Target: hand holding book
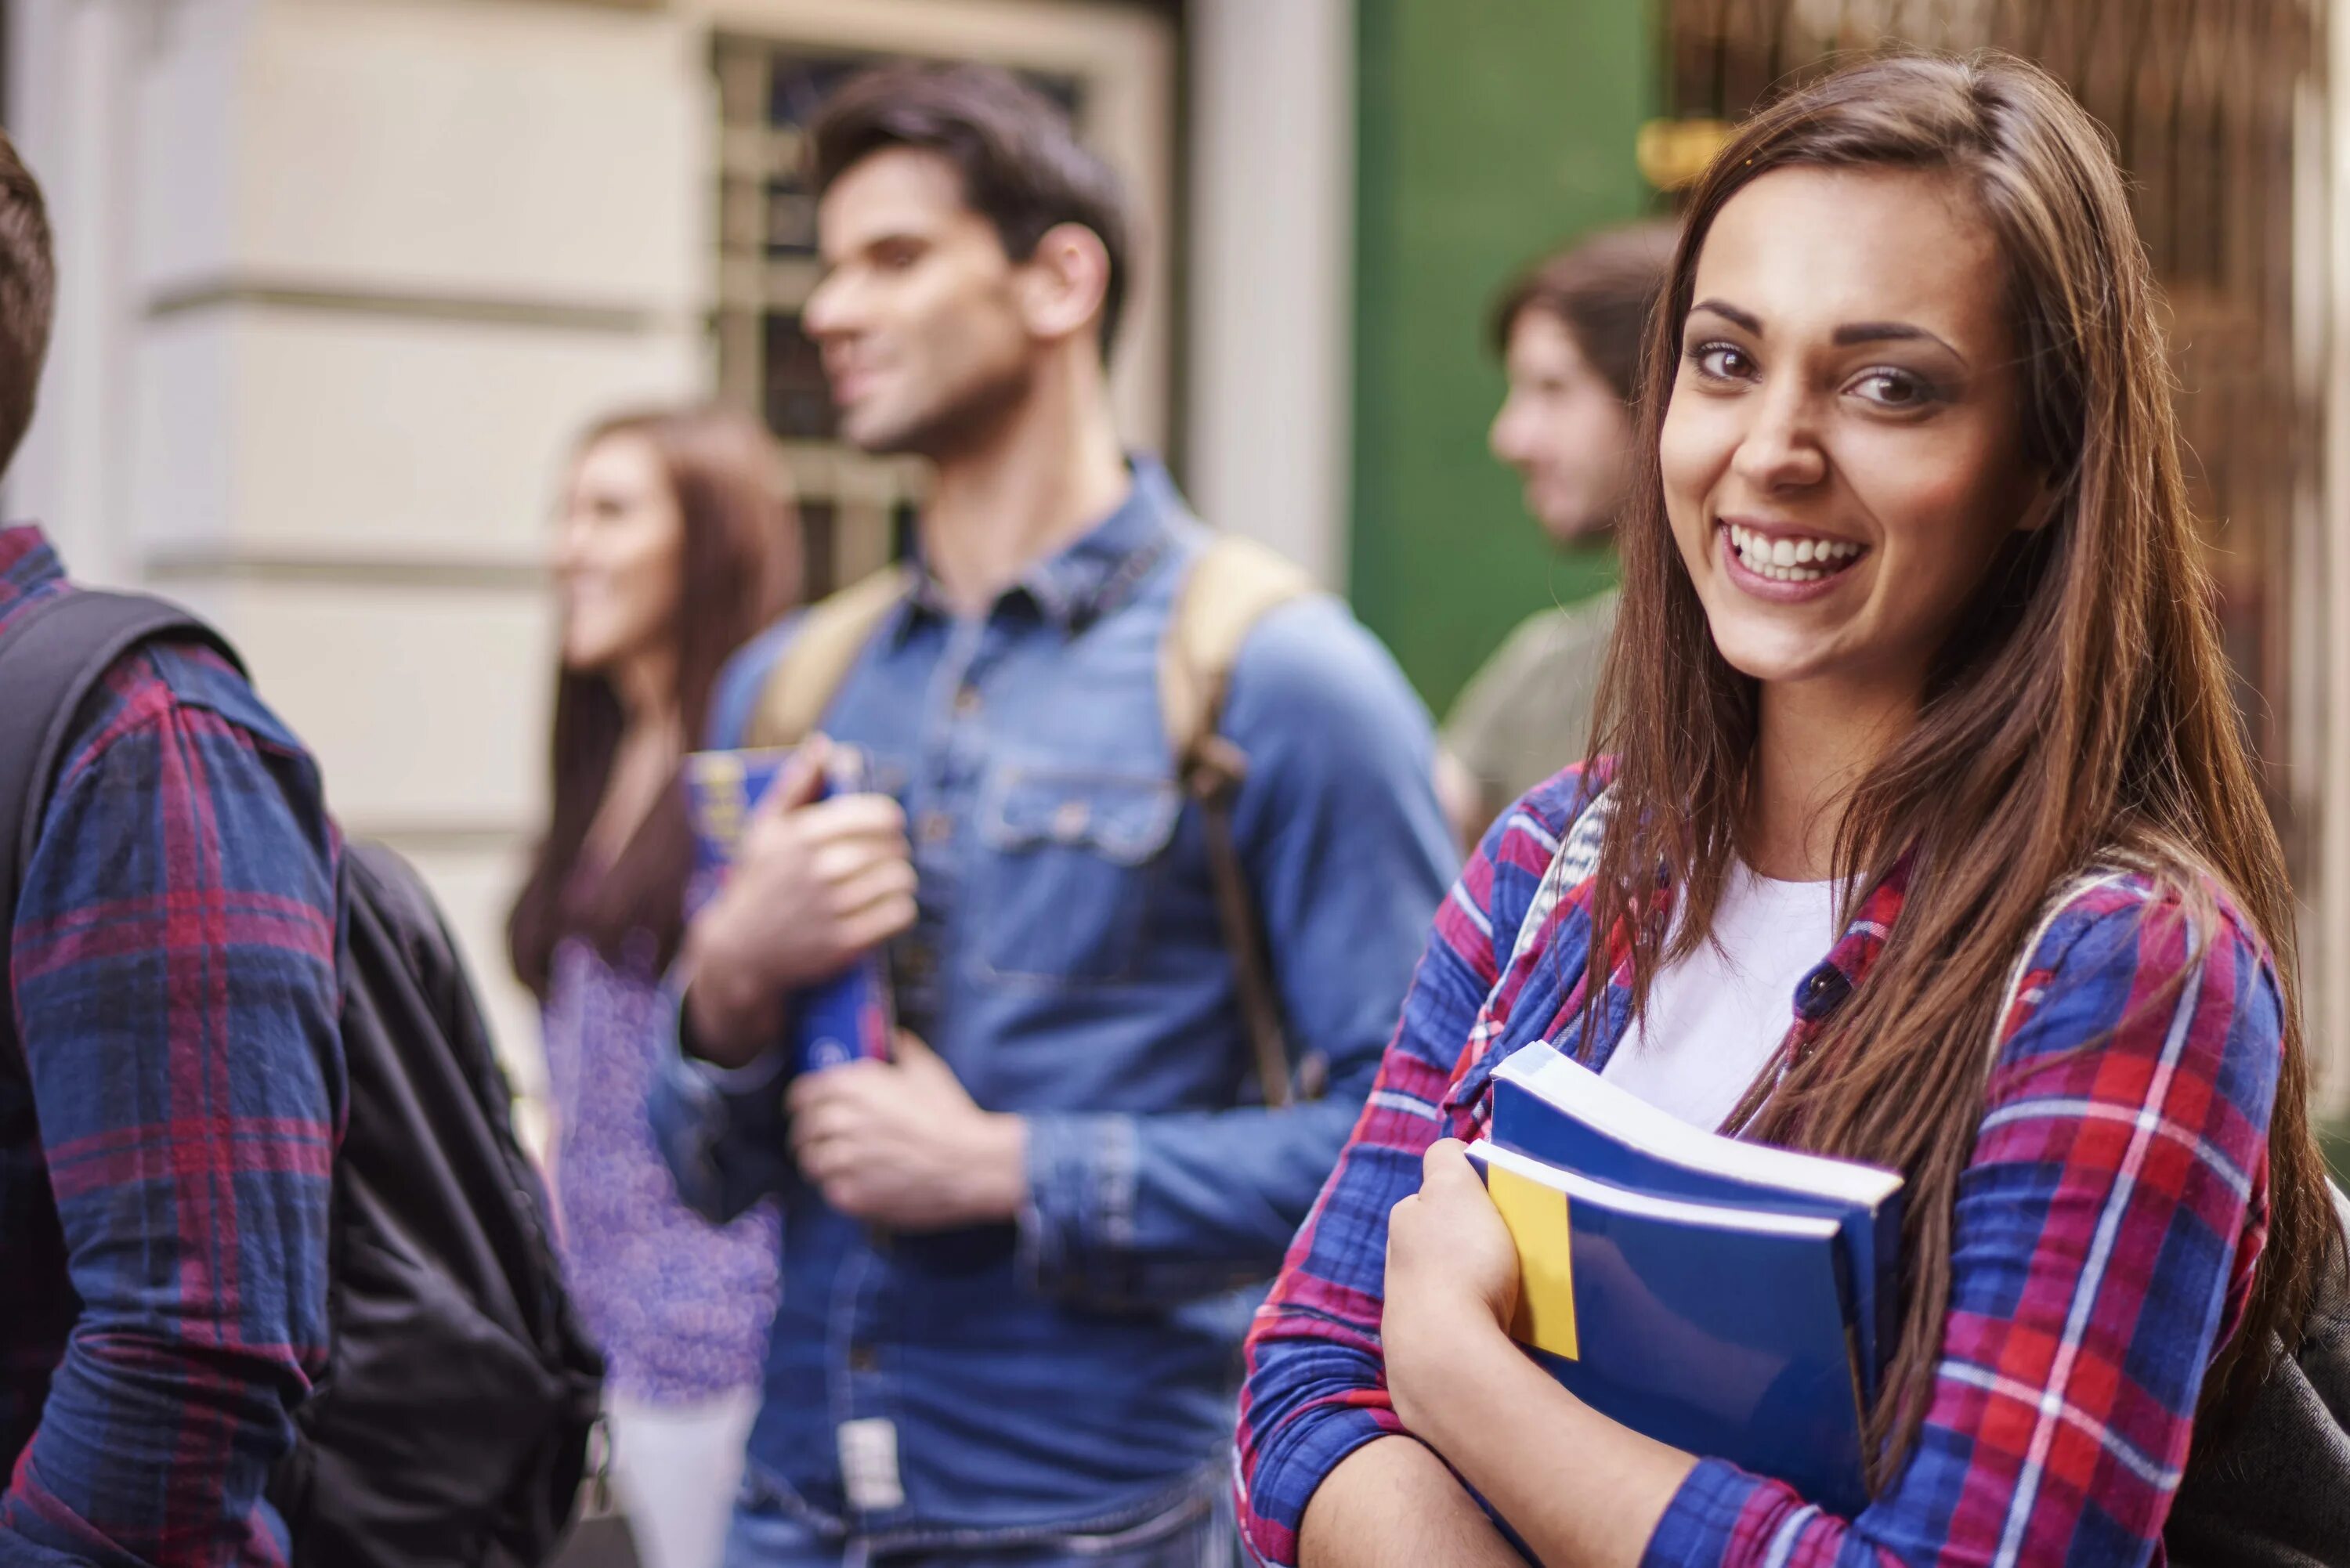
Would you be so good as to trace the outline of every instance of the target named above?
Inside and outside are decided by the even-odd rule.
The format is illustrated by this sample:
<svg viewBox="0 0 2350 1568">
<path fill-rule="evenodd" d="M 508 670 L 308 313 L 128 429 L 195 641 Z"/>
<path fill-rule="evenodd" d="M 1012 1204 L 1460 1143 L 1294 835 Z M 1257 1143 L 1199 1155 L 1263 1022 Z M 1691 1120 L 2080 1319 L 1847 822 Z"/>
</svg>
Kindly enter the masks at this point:
<svg viewBox="0 0 2350 1568">
<path fill-rule="evenodd" d="M 732 1033 L 751 1037 L 731 1054 L 741 1059 L 773 1037 L 778 1008 L 792 1038 L 794 1066 L 803 1070 L 888 1054 L 892 1024 L 880 944 L 912 923 L 914 889 L 901 811 L 894 801 L 866 790 L 861 756 L 817 739 L 795 751 L 698 752 L 688 758 L 685 781 L 695 838 L 696 867 L 689 899 L 696 913 L 689 941 L 696 1002 L 716 990 L 735 1003 L 717 1010 L 743 1021 Z"/>
<path fill-rule="evenodd" d="M 1733 1140 L 1681 1125 L 1540 1044 L 1506 1061 L 1495 1075 L 1489 1138 L 1465 1149 L 1447 1139 L 1430 1149 L 1421 1193 L 1395 1206 L 1390 1221 L 1382 1339 L 1391 1396 L 1404 1422 L 1458 1464 L 1442 1434 L 1461 1419 L 1461 1370 L 1490 1322 L 1588 1412 L 1685 1455 L 1721 1459 L 1787 1481 L 1811 1500 L 1849 1516 L 1865 1507 L 1861 1420 L 1881 1362 L 1880 1316 L 1894 1297 L 1901 1181 L 1897 1174 Z M 1481 1430 L 1454 1433 L 1456 1442 L 1482 1440 Z"/>
</svg>

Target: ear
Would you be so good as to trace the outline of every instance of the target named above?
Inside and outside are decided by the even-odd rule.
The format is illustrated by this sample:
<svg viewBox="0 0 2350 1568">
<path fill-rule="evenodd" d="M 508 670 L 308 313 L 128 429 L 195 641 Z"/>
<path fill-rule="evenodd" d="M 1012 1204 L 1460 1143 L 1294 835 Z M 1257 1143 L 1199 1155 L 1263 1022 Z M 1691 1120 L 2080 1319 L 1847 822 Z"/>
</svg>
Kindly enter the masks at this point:
<svg viewBox="0 0 2350 1568">
<path fill-rule="evenodd" d="M 1109 256 L 1100 237 L 1083 225 L 1072 223 L 1056 225 L 1040 238 L 1032 255 L 1021 267 L 1020 303 L 1027 328 L 1035 337 L 1059 341 L 1092 329 L 1106 303 L 1110 273 Z"/>
</svg>

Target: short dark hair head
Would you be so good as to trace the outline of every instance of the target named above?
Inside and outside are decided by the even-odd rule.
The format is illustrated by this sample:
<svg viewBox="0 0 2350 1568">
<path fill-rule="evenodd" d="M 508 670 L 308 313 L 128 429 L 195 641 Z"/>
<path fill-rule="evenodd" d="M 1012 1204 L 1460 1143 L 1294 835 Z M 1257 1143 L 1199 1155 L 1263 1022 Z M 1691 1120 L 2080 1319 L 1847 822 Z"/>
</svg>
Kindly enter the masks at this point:
<svg viewBox="0 0 2350 1568">
<path fill-rule="evenodd" d="M 51 235 L 42 192 L 5 132 L 0 130 L 0 469 L 12 460 L 30 423 L 53 322 L 55 272 Z"/>
<path fill-rule="evenodd" d="M 1540 311 L 1567 327 L 1584 358 L 1628 406 L 1635 398 L 1647 324 L 1664 287 L 1672 262 L 1679 226 L 1675 223 L 1658 219 L 1600 231 L 1542 260 L 1514 279 L 1498 298 L 1492 317 L 1492 333 L 1496 352 L 1506 354 L 1511 333 L 1524 312 Z"/>
<path fill-rule="evenodd" d="M 1097 235 L 1108 255 L 1108 274 L 1101 316 L 1100 337 L 1105 356 L 1115 339 L 1126 293 L 1132 225 L 1122 184 L 1113 169 L 1078 140 L 1066 113 L 1045 95 L 999 67 L 966 64 L 899 64 L 873 68 L 850 79 L 830 96 L 810 127 L 811 173 L 819 198 L 851 167 L 876 152 L 898 146 L 935 152 L 957 168 L 967 205 L 993 224 L 1009 258 L 1024 263 L 1046 233 L 1063 223 L 1079 224 Z"/>
</svg>

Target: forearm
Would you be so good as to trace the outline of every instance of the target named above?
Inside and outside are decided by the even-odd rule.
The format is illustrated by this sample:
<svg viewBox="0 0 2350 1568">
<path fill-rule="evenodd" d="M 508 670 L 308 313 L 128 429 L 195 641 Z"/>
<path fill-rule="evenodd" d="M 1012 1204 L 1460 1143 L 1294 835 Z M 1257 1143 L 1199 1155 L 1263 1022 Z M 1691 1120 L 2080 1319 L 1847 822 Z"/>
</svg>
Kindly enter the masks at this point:
<svg viewBox="0 0 2350 1568">
<path fill-rule="evenodd" d="M 1451 1366 L 1449 1392 L 1439 1407 L 1423 1413 L 1413 1428 L 1476 1489 L 1549 1568 L 1638 1568 L 1659 1523 L 1697 1461 L 1686 1453 L 1652 1440 L 1594 1410 L 1559 1385 L 1496 1330 L 1463 1345 Z"/>
<path fill-rule="evenodd" d="M 130 1334 L 85 1322 L 55 1376 L 37 1427 L 0 1502 L 0 1563 L 15 1563 L 11 1542 L 35 1548 L 34 1563 L 122 1562 L 180 1568 L 246 1561 L 256 1544 L 255 1511 L 276 1463 L 292 1444 L 291 1411 L 309 1385 L 294 1352 L 224 1355 L 216 1345 L 199 1349 L 149 1327 Z"/>
<path fill-rule="evenodd" d="M 780 1038 L 785 1020 L 784 994 L 753 959 L 730 939 L 724 928 L 705 916 L 689 926 L 679 971 L 685 979 L 681 1043 L 692 1054 L 724 1068 L 741 1068 Z"/>
<path fill-rule="evenodd" d="M 1440 1563 L 1451 1568 L 1524 1568 L 1523 1563 L 1439 1457 L 1409 1437 L 1381 1438 L 1355 1451 L 1335 1468 L 1308 1501 L 1299 1538 L 1299 1568 L 1419 1568 Z"/>
<path fill-rule="evenodd" d="M 1218 1113 L 1056 1116 L 1030 1117 L 1024 1224 L 1043 1283 L 1063 1293 L 1122 1301 L 1177 1302 L 1272 1275 L 1333 1166 L 1361 1102 L 1359 1088 L 1284 1111 L 1245 1108 Z"/>
</svg>

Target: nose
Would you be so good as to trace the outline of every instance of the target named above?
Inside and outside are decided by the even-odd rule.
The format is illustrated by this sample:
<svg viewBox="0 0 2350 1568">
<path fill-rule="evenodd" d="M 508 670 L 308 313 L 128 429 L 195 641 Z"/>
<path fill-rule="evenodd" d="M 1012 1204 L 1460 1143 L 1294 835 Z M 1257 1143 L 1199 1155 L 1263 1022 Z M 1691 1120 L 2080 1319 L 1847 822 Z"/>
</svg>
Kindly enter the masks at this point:
<svg viewBox="0 0 2350 1568">
<path fill-rule="evenodd" d="M 1824 481 L 1829 465 L 1815 426 L 1814 405 L 1807 389 L 1790 379 L 1764 388 L 1761 395 L 1748 402 L 1754 417 L 1741 439 L 1731 465 L 1739 477 L 1762 493 L 1779 493 L 1809 488 Z"/>
<path fill-rule="evenodd" d="M 1489 431 L 1489 449 L 1499 461 L 1513 467 L 1522 467 L 1532 460 L 1534 454 L 1529 439 L 1530 411 L 1514 393 L 1507 397 L 1496 413 Z"/>
<path fill-rule="evenodd" d="M 586 530 L 577 512 L 567 507 L 555 527 L 550 554 L 550 566 L 557 577 L 567 577 L 577 574 L 586 564 Z"/>
<path fill-rule="evenodd" d="M 836 270 L 826 273 L 802 306 L 801 323 L 804 333 L 812 339 L 820 343 L 828 337 L 839 336 L 847 329 L 851 295 L 847 280 L 842 272 Z"/>
</svg>

